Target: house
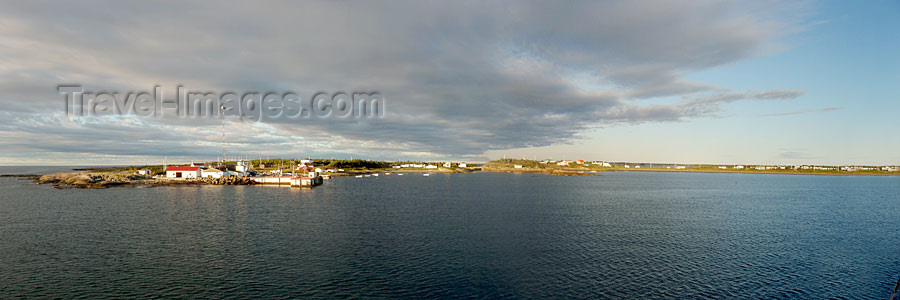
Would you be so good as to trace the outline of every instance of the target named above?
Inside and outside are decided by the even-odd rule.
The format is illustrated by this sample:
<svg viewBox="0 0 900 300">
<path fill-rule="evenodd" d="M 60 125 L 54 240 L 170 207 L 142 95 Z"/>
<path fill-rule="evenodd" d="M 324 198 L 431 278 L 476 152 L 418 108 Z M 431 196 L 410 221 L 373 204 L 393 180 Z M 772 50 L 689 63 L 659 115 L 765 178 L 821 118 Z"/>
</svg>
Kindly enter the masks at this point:
<svg viewBox="0 0 900 300">
<path fill-rule="evenodd" d="M 740 165 L 738 165 L 733 168 L 735 169 L 744 169 L 744 166 Z"/>
<path fill-rule="evenodd" d="M 208 178 L 220 178 L 224 177 L 224 172 L 218 169 L 214 168 L 210 168 L 201 171 L 201 177 Z"/>
<path fill-rule="evenodd" d="M 462 168 L 466 168 L 467 166 L 467 164 L 465 163 L 460 163 L 459 162 L 458 167 Z"/>
<path fill-rule="evenodd" d="M 175 178 L 186 179 L 197 178 L 201 177 L 201 172 L 200 167 L 194 166 L 171 166 L 166 169 L 166 178 Z"/>
<path fill-rule="evenodd" d="M 572 161 L 564 160 L 562 161 L 560 161 L 556 164 L 559 166 L 568 166 L 571 162 Z"/>
<path fill-rule="evenodd" d="M 523 166 L 521 165 L 514 165 L 514 168 L 519 169 L 523 168 Z"/>
<path fill-rule="evenodd" d="M 606 162 L 602 163 L 602 167 L 611 167 L 613 166 L 609 163 Z"/>
<path fill-rule="evenodd" d="M 445 162 L 443 165 L 444 168 L 451 168 L 452 166 L 453 165 L 449 162 Z"/>
<path fill-rule="evenodd" d="M 435 169 L 439 168 L 435 165 L 429 165 L 425 166 L 425 169 Z"/>
<path fill-rule="evenodd" d="M 149 169 L 139 169 L 137 173 L 138 173 L 138 175 L 148 176 L 152 175 L 152 171 Z"/>
<path fill-rule="evenodd" d="M 686 166 L 681 165 L 679 165 L 675 167 L 677 168 L 675 169 L 686 169 Z"/>
<path fill-rule="evenodd" d="M 719 169 L 727 169 L 727 166 L 718 166 Z"/>
<path fill-rule="evenodd" d="M 584 164 L 586 162 L 583 160 L 578 160 L 576 161 L 580 164 Z"/>
</svg>

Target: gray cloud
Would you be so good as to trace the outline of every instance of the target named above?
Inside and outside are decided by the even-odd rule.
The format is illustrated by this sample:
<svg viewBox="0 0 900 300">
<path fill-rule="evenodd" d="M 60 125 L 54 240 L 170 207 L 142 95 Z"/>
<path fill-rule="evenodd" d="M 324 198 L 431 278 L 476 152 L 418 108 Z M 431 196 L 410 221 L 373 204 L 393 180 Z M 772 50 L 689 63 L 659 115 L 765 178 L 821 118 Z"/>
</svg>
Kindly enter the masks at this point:
<svg viewBox="0 0 900 300">
<path fill-rule="evenodd" d="M 202 2 L 156 3 L 93 3 L 74 6 L 26 1 L 7 3 L 0 13 L 0 106 L 17 117 L 4 122 L 0 136 L 18 151 L 98 152 L 114 154 L 160 155 L 169 151 L 185 155 L 211 155 L 217 129 L 215 120 L 142 119 L 139 138 L 116 118 L 96 118 L 89 121 L 60 117 L 62 98 L 55 91 L 59 83 L 79 83 L 92 90 L 149 90 L 157 83 L 169 88 L 179 83 L 194 89 L 224 91 L 294 91 L 306 97 L 317 91 L 379 91 L 388 99 L 389 115 L 383 119 L 364 121 L 275 121 L 264 125 L 232 124 L 236 151 L 259 152 L 258 148 L 313 153 L 370 153 L 390 158 L 398 153 L 422 157 L 478 157 L 483 151 L 554 144 L 569 141 L 584 129 L 605 124 L 677 121 L 711 115 L 728 103 L 740 100 L 797 98 L 804 92 L 795 90 L 740 92 L 718 85 L 685 79 L 691 73 L 759 56 L 796 23 L 788 12 L 764 10 L 745 3 L 710 1 L 621 1 L 566 4 L 543 2 L 456 2 L 434 3 L 404 2 L 287 2 L 264 6 L 241 2 L 206 5 Z M 642 104 L 641 100 L 674 96 L 684 98 L 682 103 Z M 176 145 L 165 150 L 151 150 L 162 141 Z"/>
</svg>

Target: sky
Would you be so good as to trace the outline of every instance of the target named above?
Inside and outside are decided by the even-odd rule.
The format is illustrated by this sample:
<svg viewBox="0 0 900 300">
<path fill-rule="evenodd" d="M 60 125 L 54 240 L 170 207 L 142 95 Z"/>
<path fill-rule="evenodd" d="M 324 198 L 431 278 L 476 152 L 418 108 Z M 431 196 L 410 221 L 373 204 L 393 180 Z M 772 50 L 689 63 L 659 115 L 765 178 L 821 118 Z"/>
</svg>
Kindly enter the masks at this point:
<svg viewBox="0 0 900 300">
<path fill-rule="evenodd" d="M 179 84 L 189 90 L 219 93 L 294 93 L 306 99 L 317 93 L 377 92 L 384 98 L 384 115 L 377 118 L 328 118 L 252 120 L 235 116 L 226 117 L 226 152 L 245 157 L 299 157 L 482 162 L 503 157 L 601 160 L 636 162 L 742 164 L 900 164 L 900 83 L 900 1 L 635 1 L 524 1 L 389 1 L 322 1 L 246 3 L 242 2 L 88 2 L 2 1 L 0 12 L 0 165 L 113 165 L 217 160 L 222 153 L 221 119 L 105 114 L 79 116 L 67 113 L 59 85 L 78 85 L 87 91 L 128 92 L 152 91 L 159 85 L 170 98 Z"/>
</svg>

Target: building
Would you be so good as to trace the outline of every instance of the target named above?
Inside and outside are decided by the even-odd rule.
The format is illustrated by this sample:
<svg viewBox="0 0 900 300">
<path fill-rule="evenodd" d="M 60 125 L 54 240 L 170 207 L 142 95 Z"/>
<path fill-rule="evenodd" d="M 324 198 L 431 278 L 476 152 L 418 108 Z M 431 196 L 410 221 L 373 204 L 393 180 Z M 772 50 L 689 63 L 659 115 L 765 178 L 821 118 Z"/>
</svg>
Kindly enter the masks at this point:
<svg viewBox="0 0 900 300">
<path fill-rule="evenodd" d="M 435 165 L 429 165 L 425 166 L 425 169 L 437 169 L 437 166 Z"/>
<path fill-rule="evenodd" d="M 166 169 L 166 178 L 175 178 L 186 179 L 197 178 L 201 177 L 201 172 L 200 167 L 194 166 L 171 166 Z"/>
<path fill-rule="evenodd" d="M 245 173 L 250 171 L 251 167 L 249 163 L 243 161 L 239 161 L 236 166 L 235 169 L 237 172 Z"/>
<path fill-rule="evenodd" d="M 208 178 L 220 178 L 224 177 L 224 172 L 218 169 L 214 168 L 210 168 L 201 171 L 201 177 Z"/>
<path fill-rule="evenodd" d="M 467 166 L 467 164 L 465 163 L 460 163 L 459 162 L 458 167 L 462 168 L 466 168 Z"/>
<path fill-rule="evenodd" d="M 443 162 L 443 167 L 446 168 L 451 168 L 452 166 L 451 162 L 445 162 L 444 164 Z"/>
<path fill-rule="evenodd" d="M 514 168 L 518 169 L 522 169 L 524 167 L 521 165 L 514 165 Z"/>
<path fill-rule="evenodd" d="M 141 175 L 148 176 L 152 175 L 152 171 L 149 169 L 142 169 L 138 170 L 138 175 Z"/>
</svg>

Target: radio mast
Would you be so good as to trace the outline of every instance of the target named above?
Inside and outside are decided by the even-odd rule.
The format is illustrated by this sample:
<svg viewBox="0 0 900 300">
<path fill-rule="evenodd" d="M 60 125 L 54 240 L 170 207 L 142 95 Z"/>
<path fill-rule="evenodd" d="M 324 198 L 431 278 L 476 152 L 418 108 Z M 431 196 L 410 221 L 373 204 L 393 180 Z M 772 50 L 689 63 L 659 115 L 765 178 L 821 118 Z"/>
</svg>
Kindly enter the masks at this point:
<svg viewBox="0 0 900 300">
<path fill-rule="evenodd" d="M 223 153 L 222 157 L 223 161 L 221 162 L 225 163 L 226 159 L 225 138 L 225 114 L 224 116 L 225 108 L 223 104 L 219 107 L 221 108 L 222 124 L 222 149 Z"/>
</svg>

